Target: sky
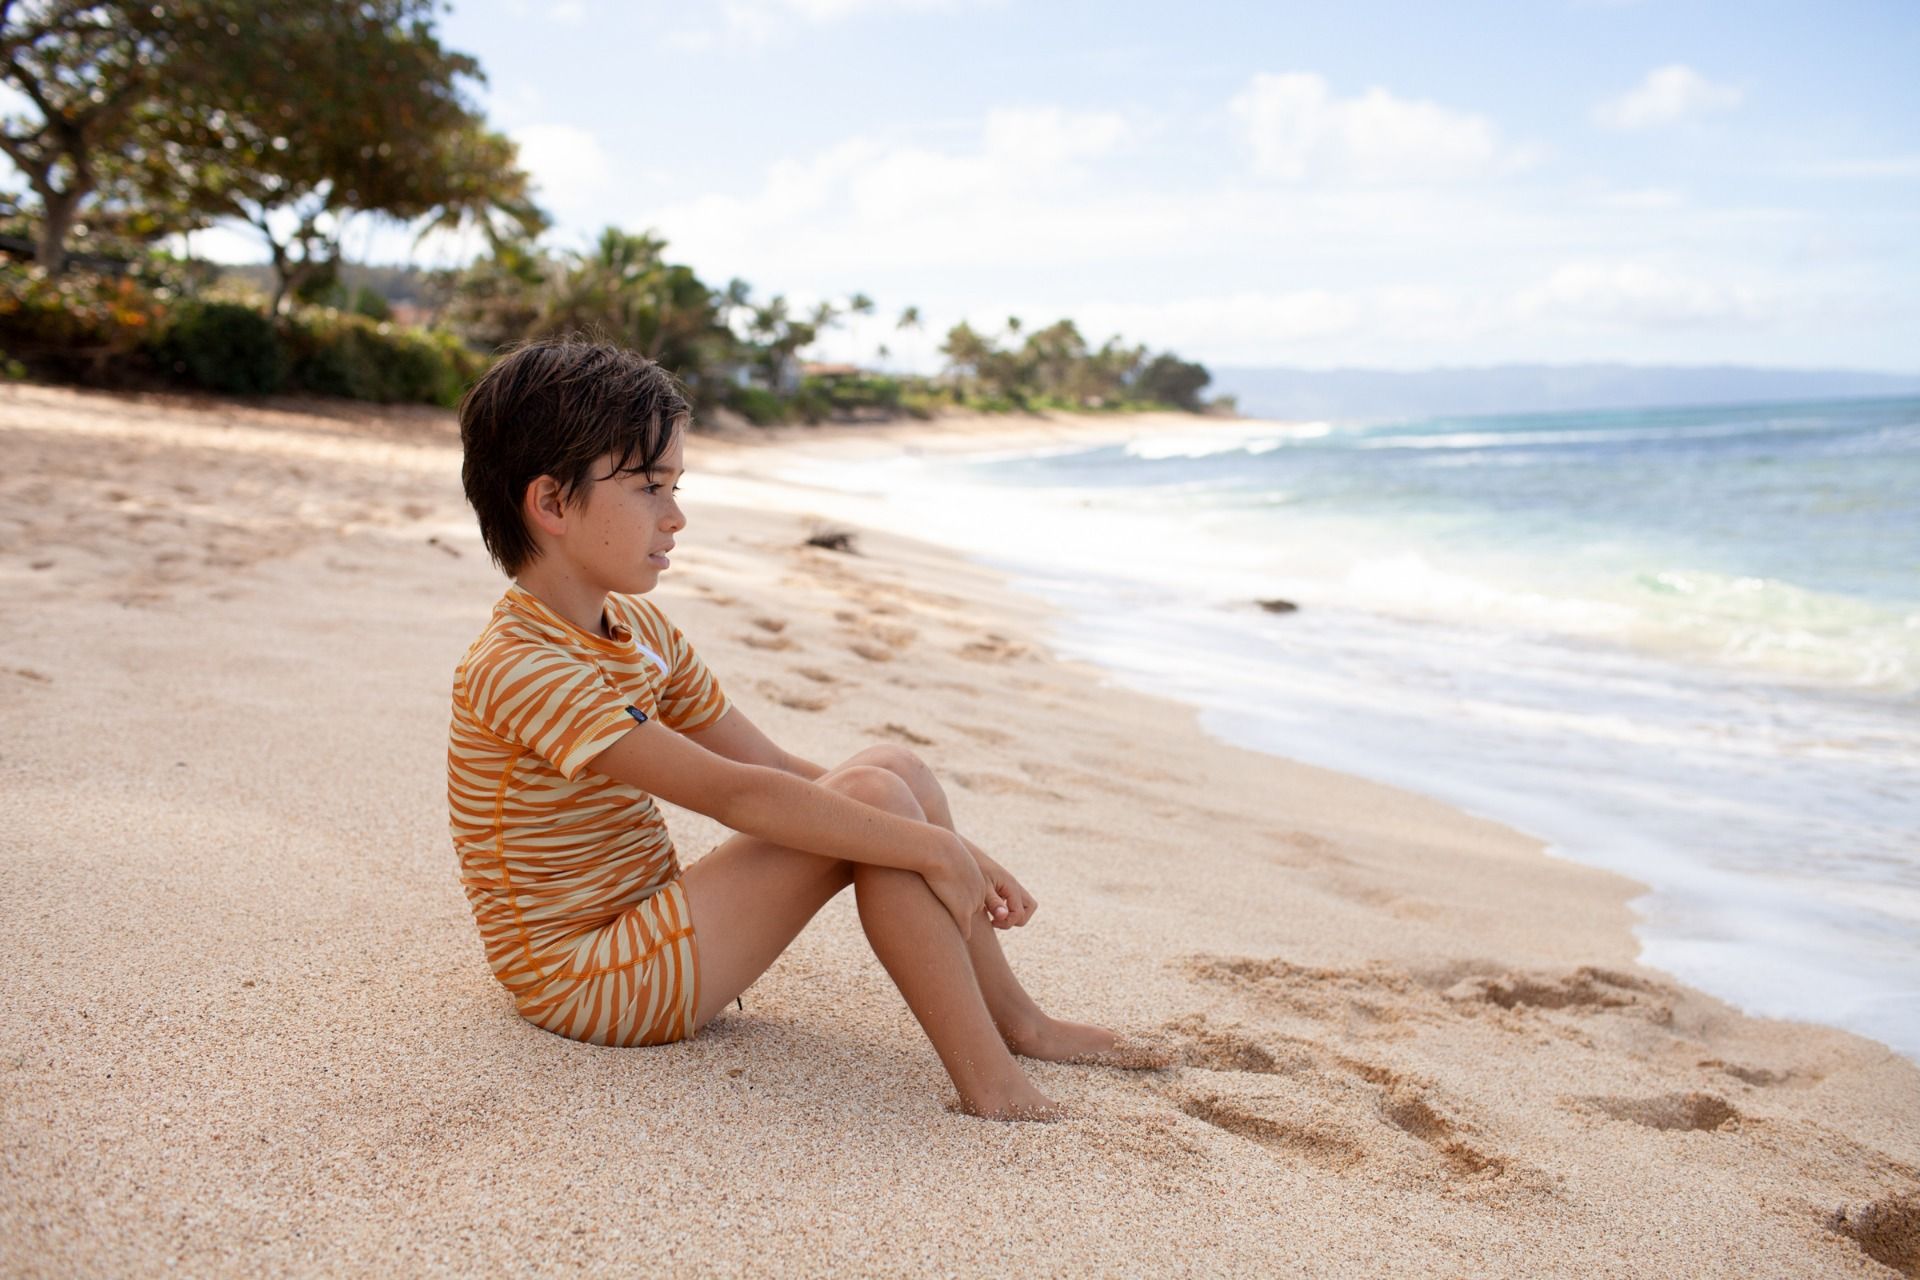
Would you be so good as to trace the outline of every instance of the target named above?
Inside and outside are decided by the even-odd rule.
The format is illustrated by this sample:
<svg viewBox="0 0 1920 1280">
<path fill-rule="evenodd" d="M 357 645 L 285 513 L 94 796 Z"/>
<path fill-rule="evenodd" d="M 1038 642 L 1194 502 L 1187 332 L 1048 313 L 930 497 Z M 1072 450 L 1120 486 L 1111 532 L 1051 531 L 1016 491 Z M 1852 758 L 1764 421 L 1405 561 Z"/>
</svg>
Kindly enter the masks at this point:
<svg viewBox="0 0 1920 1280">
<path fill-rule="evenodd" d="M 1213 364 L 1414 368 L 1522 361 L 1741 364 L 1920 371 L 1920 2 L 1624 0 L 1169 4 L 967 0 L 459 0 L 440 23 L 445 43 L 477 56 L 489 79 L 473 96 L 516 142 L 566 245 L 585 245 L 603 225 L 655 230 L 711 284 L 736 277 L 803 303 L 864 291 L 879 303 L 875 318 L 833 333 L 816 354 L 932 370 L 941 333 L 959 319 L 999 330 L 1012 314 L 1032 329 L 1065 315 L 1095 344 L 1112 333 Z M 398 257 L 409 238 L 370 227 L 348 232 L 349 252 Z M 201 234 L 196 250 L 259 257 L 242 238 Z M 926 317 L 922 330 L 895 328 L 907 304 Z"/>
</svg>

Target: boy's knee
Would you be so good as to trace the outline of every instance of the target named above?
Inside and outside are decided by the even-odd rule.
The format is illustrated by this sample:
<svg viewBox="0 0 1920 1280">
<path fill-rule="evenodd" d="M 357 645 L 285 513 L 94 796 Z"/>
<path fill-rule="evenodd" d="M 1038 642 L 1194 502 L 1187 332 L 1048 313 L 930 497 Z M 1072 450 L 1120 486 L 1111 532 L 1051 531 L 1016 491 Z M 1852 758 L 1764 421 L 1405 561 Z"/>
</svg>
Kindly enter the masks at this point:
<svg viewBox="0 0 1920 1280">
<path fill-rule="evenodd" d="M 924 812 L 912 789 L 900 775 L 892 770 L 873 763 L 864 763 L 851 766 L 837 773 L 828 785 L 873 807 L 917 820 L 924 819 Z"/>
<path fill-rule="evenodd" d="M 925 764 L 912 750 L 896 744 L 882 743 L 865 749 L 853 757 L 853 762 L 885 770 L 907 781 L 910 786 L 917 786 L 923 778 L 931 778 L 931 772 Z"/>
</svg>

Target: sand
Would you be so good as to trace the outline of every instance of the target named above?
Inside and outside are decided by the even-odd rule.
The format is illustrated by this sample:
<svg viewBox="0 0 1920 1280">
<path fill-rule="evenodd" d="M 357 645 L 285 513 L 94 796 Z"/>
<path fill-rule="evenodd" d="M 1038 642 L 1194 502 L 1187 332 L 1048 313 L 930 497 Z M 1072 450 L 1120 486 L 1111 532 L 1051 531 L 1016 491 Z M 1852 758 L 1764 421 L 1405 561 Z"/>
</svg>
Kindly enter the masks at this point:
<svg viewBox="0 0 1920 1280">
<path fill-rule="evenodd" d="M 1751 1018 L 1635 963 L 1630 881 L 1548 856 L 1537 840 L 1417 795 L 1218 744 L 1179 706 L 1120 691 L 1045 650 L 1046 607 L 945 551 L 868 531 L 853 556 L 803 548 L 808 504 L 690 502 L 691 526 L 658 595 L 753 719 L 798 753 L 830 765 L 877 740 L 910 743 L 944 778 L 963 829 L 1016 872 L 1044 905 L 1030 927 L 1002 935 L 1017 971 L 1049 1010 L 1174 1037 L 1183 1061 L 1163 1073 L 1033 1064 L 1036 1081 L 1075 1110 L 1059 1125 L 1000 1125 L 955 1115 L 946 1077 L 861 938 L 849 895 L 835 901 L 734 1010 L 690 1043 L 615 1051 L 568 1042 L 520 1021 L 485 966 L 446 835 L 444 753 L 450 671 L 501 590 L 461 504 L 450 415 L 293 404 L 259 406 L 0 388 L 0 573 L 13 603 L 0 625 L 0 1272 L 19 1276 L 530 1272 L 1655 1276 L 1920 1274 L 1920 1069 L 1880 1045 L 1837 1030 Z M 775 433 L 773 449 L 869 449 L 1113 430 L 1113 423 L 1001 423 L 894 429 L 883 438 Z M 693 464 L 751 472 L 757 444 L 701 440 Z M 672 814 L 686 861 L 721 835 L 704 817 Z"/>
</svg>

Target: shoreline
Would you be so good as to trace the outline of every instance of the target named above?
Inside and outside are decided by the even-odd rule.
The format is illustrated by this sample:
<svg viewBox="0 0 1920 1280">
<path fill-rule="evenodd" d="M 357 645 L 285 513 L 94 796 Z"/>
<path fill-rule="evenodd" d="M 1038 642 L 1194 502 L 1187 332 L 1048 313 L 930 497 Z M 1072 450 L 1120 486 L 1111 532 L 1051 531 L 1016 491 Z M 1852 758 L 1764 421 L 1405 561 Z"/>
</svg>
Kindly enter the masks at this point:
<svg viewBox="0 0 1920 1280">
<path fill-rule="evenodd" d="M 500 589 L 460 503 L 449 419 L 310 427 L 266 413 L 0 388 L 0 570 L 30 604 L 8 622 L 5 705 L 22 746 L 6 752 L 10 880 L 4 1127 L 16 1189 L 3 1213 L 9 1272 L 330 1270 L 378 1255 L 419 1271 L 602 1264 L 636 1257 L 714 1268 L 998 1270 L 1014 1255 L 1042 1271 L 1471 1271 L 1496 1274 L 1882 1272 L 1917 1247 L 1893 1228 L 1920 1200 L 1920 1070 L 1845 1031 L 1750 1018 L 1636 965 L 1625 878 L 1546 856 L 1540 841 L 1413 793 L 1219 743 L 1187 707 L 1103 685 L 1095 668 L 1045 653 L 1046 606 L 954 553 L 871 529 L 854 557 L 800 547 L 816 492 L 729 506 L 691 495 L 692 529 L 658 595 L 744 708 L 778 740 L 829 764 L 878 739 L 908 742 L 945 778 L 963 827 L 1024 879 L 1044 909 L 1006 945 L 1037 998 L 1063 1014 L 1164 1028 L 1183 1044 L 1183 1066 L 1155 1076 L 1036 1066 L 1077 1116 L 1055 1127 L 987 1126 L 946 1113 L 940 1070 L 837 899 L 733 1012 L 696 1040 L 657 1051 L 596 1051 L 520 1024 L 486 971 L 444 842 L 445 680 Z M 719 834 L 705 818 L 670 814 L 687 861 Z M 986 1219 L 1012 1256 L 955 1245 Z M 1697 1230 L 1662 1231 L 1678 1205 Z"/>
<path fill-rule="evenodd" d="M 1226 433 L 1156 422 L 1063 444 L 1059 428 L 1022 442 L 1000 432 L 980 447 L 904 433 L 895 435 L 896 466 L 855 439 L 774 445 L 731 466 L 762 486 L 735 499 L 779 507 L 798 483 L 809 506 L 936 541 L 1057 606 L 1046 636 L 1055 649 L 1095 662 L 1111 683 L 1172 696 L 1199 712 L 1202 726 L 1223 742 L 1403 788 L 1531 834 L 1555 856 L 1622 875 L 1640 887 L 1632 927 L 1642 962 L 1753 1014 L 1853 1030 L 1920 1062 L 1920 1044 L 1898 1010 L 1910 1000 L 1909 966 L 1889 952 L 1872 961 L 1866 949 L 1901 917 L 1897 907 L 1841 919 L 1847 896 L 1867 887 L 1845 880 L 1808 882 L 1827 891 L 1816 905 L 1775 885 L 1768 872 L 1784 863 L 1817 878 L 1817 857 L 1791 863 L 1798 841 L 1818 837 L 1787 820 L 1741 864 L 1712 856 L 1717 832 L 1652 815 L 1685 797 L 1658 791 L 1652 761 L 1605 757 L 1606 741 L 1582 739 L 1583 719 L 1618 712 L 1604 685 L 1592 700 L 1560 707 L 1544 674 L 1584 652 L 1664 693 L 1677 721 L 1649 720 L 1648 742 L 1709 722 L 1752 731 L 1756 750 L 1770 739 L 1739 691 L 1754 676 L 1647 647 L 1512 637 L 1511 661 L 1537 676 L 1532 686 L 1480 661 L 1473 640 L 1507 639 L 1506 627 L 1469 631 L 1441 619 L 1392 622 L 1302 593 L 1311 612 L 1276 627 L 1250 615 L 1262 584 L 1240 562 L 1250 543 L 1180 541 L 1195 578 L 1117 515 L 1139 504 L 1150 518 L 1164 503 L 1153 488 L 1130 490 L 1108 448 L 1083 489 L 1049 455 L 1123 443 L 1142 469 L 1162 458 L 1197 458 L 1320 425 L 1258 421 Z M 1447 666 L 1466 724 L 1434 720 L 1433 693 L 1415 678 L 1411 706 L 1377 710 L 1358 695 L 1345 652 L 1376 654 L 1366 669 L 1388 685 L 1400 678 L 1385 656 L 1393 639 L 1401 666 Z M 1522 711 L 1571 716 L 1558 750 L 1538 731 L 1539 769 L 1521 752 L 1471 737 L 1472 721 Z M 1780 686 L 1767 708 L 1796 722 L 1820 723 L 1823 697 L 1845 699 L 1851 690 Z M 1766 774 L 1697 776 L 1704 802 L 1741 803 L 1742 788 L 1800 770 L 1789 758 Z M 1548 774 L 1586 766 L 1618 774 L 1611 790 L 1553 789 Z M 1646 811 L 1614 813 L 1608 799 L 1623 788 L 1637 789 Z M 1495 756 L 1473 764 L 1447 756 L 1447 741 Z M 1706 705 L 1718 690 L 1736 697 L 1735 705 Z M 1209 662 L 1238 673 L 1230 680 L 1209 674 Z M 1100 521 L 1098 537 L 1077 532 L 1087 520 Z M 1225 586 L 1221 565 L 1242 565 Z M 981 480 L 967 464 L 990 461 Z M 1162 518 L 1161 535 L 1182 536 Z"/>
</svg>

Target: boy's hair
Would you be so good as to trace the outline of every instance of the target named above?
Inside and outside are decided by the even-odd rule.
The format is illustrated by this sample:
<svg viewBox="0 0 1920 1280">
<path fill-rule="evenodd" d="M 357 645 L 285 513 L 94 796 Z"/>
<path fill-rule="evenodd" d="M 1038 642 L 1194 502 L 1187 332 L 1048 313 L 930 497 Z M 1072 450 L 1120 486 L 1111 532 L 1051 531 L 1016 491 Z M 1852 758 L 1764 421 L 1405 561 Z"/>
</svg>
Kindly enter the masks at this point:
<svg viewBox="0 0 1920 1280">
<path fill-rule="evenodd" d="M 462 479 L 467 499 L 477 515 L 483 541 L 495 563 L 511 577 L 538 555 L 538 548 L 522 517 L 521 504 L 528 485 L 543 475 L 554 477 L 569 502 L 591 478 L 596 460 L 610 453 L 617 459 L 614 475 L 651 471 L 671 442 L 674 430 L 691 417 L 691 406 L 671 375 L 652 360 L 612 344 L 563 337 L 522 343 L 496 362 L 463 396 L 458 411 L 463 451 Z"/>
</svg>

